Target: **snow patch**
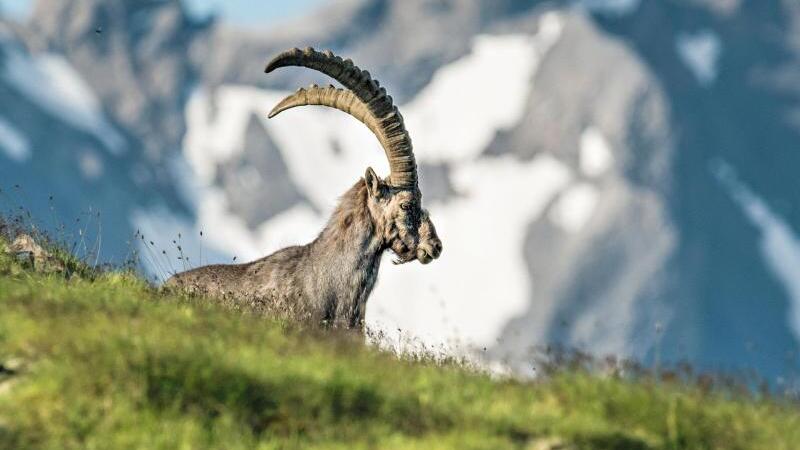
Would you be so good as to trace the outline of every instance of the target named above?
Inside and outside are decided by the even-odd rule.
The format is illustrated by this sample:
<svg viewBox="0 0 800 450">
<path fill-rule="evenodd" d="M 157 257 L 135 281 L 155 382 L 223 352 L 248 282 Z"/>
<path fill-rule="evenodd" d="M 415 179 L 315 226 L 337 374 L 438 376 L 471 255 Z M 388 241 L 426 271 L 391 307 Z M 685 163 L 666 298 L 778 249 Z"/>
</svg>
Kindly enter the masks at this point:
<svg viewBox="0 0 800 450">
<path fill-rule="evenodd" d="M 18 163 L 22 163 L 30 159 L 31 155 L 30 143 L 26 137 L 15 128 L 12 124 L 0 117 L 0 148 L 8 158 Z"/>
<path fill-rule="evenodd" d="M 414 100 L 402 108 L 408 129 L 413 131 L 412 137 L 416 148 L 425 150 L 419 154 L 420 161 L 435 162 L 469 159 L 478 156 L 489 144 L 497 132 L 509 128 L 518 123 L 528 103 L 531 81 L 542 58 L 561 35 L 562 20 L 552 12 L 541 19 L 540 31 L 535 35 L 481 35 L 476 37 L 470 54 L 438 70 L 431 81 Z"/>
<path fill-rule="evenodd" d="M 584 175 L 591 177 L 596 177 L 602 175 L 609 170 L 613 163 L 613 155 L 611 148 L 602 132 L 598 129 L 594 127 L 588 127 L 582 134 L 580 140 L 580 168 Z"/>
<path fill-rule="evenodd" d="M 209 187 L 201 198 L 198 211 L 197 223 L 205 232 L 210 246 L 236 257 L 238 262 L 250 261 L 267 255 L 286 246 L 307 243 L 314 239 L 324 225 L 324 220 L 307 205 L 296 205 L 282 212 L 271 220 L 261 225 L 255 233 L 251 231 L 244 220 L 231 214 L 224 192 Z"/>
<path fill-rule="evenodd" d="M 680 57 L 694 75 L 700 85 L 707 86 L 713 83 L 718 75 L 718 65 L 722 47 L 721 41 L 717 34 L 710 30 L 704 30 L 694 33 L 682 33 L 677 36 L 676 41 L 676 47 Z"/>
<path fill-rule="evenodd" d="M 747 217 L 761 231 L 761 240 L 760 244 L 762 256 L 774 274 L 783 284 L 786 289 L 791 301 L 788 322 L 794 333 L 796 339 L 800 340 L 800 239 L 794 233 L 790 225 L 782 218 L 771 210 L 767 204 L 738 179 L 732 167 L 724 163 L 719 163 L 714 169 L 714 173 L 727 189 L 732 197 L 739 205 Z"/>
<path fill-rule="evenodd" d="M 24 54 L 21 50 L 8 46 L 6 50 L 6 63 L 1 73 L 9 83 L 48 113 L 83 131 L 93 135 L 113 154 L 118 155 L 125 151 L 125 140 L 107 120 L 102 110 L 102 105 L 89 86 L 76 70 L 61 55 L 47 54 L 32 56 Z"/>
<path fill-rule="evenodd" d="M 250 113 L 250 107 L 231 100 L 222 87 L 213 99 L 205 89 L 197 88 L 191 92 L 185 111 L 187 130 L 183 143 L 184 155 L 188 164 L 201 182 L 210 183 L 215 178 L 217 165 L 224 161 L 236 151 L 240 151 L 243 144 L 244 130 L 247 117 L 242 116 Z M 212 115 L 212 100 L 219 101 L 216 117 Z"/>
<path fill-rule="evenodd" d="M 587 224 L 596 208 L 599 197 L 599 192 L 595 187 L 587 183 L 581 183 L 571 187 L 561 195 L 550 211 L 548 215 L 551 221 L 563 229 L 568 232 L 574 233 L 578 232 Z"/>
<path fill-rule="evenodd" d="M 211 185 L 215 181 L 217 166 L 242 152 L 246 129 L 251 118 L 257 116 L 280 151 L 292 178 L 306 198 L 310 199 L 317 209 L 330 210 L 334 205 L 335 197 L 331 194 L 345 192 L 354 181 L 362 177 L 367 166 L 371 166 L 379 173 L 388 174 L 388 163 L 376 138 L 363 124 L 341 112 L 321 107 L 310 107 L 287 111 L 272 120 L 266 119 L 264 111 L 276 104 L 290 93 L 240 86 L 225 86 L 216 90 L 213 98 L 217 113 L 211 116 L 212 96 L 200 89 L 193 94 L 187 106 L 187 134 L 184 140 L 184 154 L 189 165 L 204 185 Z"/>
</svg>

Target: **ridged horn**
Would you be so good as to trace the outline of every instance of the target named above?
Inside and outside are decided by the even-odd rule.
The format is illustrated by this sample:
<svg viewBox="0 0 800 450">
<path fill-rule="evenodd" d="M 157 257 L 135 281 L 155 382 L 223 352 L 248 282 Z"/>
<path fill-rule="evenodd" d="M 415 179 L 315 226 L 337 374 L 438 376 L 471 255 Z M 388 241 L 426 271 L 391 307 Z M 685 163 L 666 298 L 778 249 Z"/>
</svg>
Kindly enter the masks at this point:
<svg viewBox="0 0 800 450">
<path fill-rule="evenodd" d="M 354 116 L 367 125 L 379 139 L 387 156 L 390 167 L 390 180 L 392 185 L 405 188 L 413 188 L 417 186 L 417 168 L 410 137 L 405 127 L 402 116 L 389 95 L 369 73 L 355 66 L 351 60 L 345 60 L 329 51 L 319 52 L 311 48 L 301 49 L 295 48 L 277 55 L 266 67 L 265 72 L 269 73 L 278 68 L 290 66 L 306 67 L 323 73 L 335 79 L 352 93 L 347 96 L 347 91 L 328 88 L 305 89 L 297 92 L 280 103 L 273 112 L 271 117 L 286 109 L 303 104 L 323 105 L 320 101 L 325 97 L 325 106 L 334 107 Z M 349 106 L 342 102 L 355 98 Z M 365 114 L 361 118 L 355 114 Z"/>
</svg>

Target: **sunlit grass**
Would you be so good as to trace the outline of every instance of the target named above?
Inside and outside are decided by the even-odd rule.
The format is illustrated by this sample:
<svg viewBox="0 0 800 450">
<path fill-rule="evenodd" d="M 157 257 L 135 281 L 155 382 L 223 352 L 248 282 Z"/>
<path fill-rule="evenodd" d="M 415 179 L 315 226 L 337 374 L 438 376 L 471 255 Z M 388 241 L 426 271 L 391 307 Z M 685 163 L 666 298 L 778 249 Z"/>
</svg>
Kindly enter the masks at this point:
<svg viewBox="0 0 800 450">
<path fill-rule="evenodd" d="M 706 391 L 692 385 L 636 381 L 565 370 L 537 382 L 500 380 L 450 364 L 406 360 L 364 345 L 358 336 L 321 331 L 223 309 L 206 300 L 160 292 L 132 274 L 91 272 L 89 276 L 39 273 L 23 268 L 13 255 L 0 254 L 0 449 L 247 448 L 576 448 L 649 449 L 704 448 L 731 449 L 800 449 L 800 416 L 792 404 Z"/>
</svg>

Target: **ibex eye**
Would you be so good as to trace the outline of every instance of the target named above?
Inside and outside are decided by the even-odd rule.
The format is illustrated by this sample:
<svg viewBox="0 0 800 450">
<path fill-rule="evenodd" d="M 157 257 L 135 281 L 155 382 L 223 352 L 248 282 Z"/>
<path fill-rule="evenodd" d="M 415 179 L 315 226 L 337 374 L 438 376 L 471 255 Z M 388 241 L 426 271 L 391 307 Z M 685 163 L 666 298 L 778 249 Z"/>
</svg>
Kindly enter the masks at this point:
<svg viewBox="0 0 800 450">
<path fill-rule="evenodd" d="M 409 203 L 401 203 L 400 208 L 405 211 L 409 211 L 411 208 L 411 204 Z"/>
</svg>

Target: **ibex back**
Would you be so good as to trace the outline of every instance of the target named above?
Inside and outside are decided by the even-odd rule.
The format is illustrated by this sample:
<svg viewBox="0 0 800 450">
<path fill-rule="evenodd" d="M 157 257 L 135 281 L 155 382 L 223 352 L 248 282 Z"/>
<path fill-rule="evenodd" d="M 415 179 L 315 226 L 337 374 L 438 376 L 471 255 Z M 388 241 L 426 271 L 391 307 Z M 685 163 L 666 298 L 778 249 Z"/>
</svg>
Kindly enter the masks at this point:
<svg viewBox="0 0 800 450">
<path fill-rule="evenodd" d="M 173 276 L 166 284 L 205 295 L 228 298 L 240 303 L 267 303 L 272 310 L 294 310 L 311 319 L 341 327 L 356 328 L 363 326 L 367 300 L 375 285 L 383 253 L 390 249 L 396 256 L 395 263 L 406 263 L 415 260 L 425 264 L 440 256 L 442 245 L 427 211 L 423 208 L 412 144 L 400 113 L 384 89 L 365 71 L 328 51 L 320 52 L 309 48 L 289 50 L 277 56 L 267 65 L 266 73 L 287 66 L 301 66 L 317 70 L 339 81 L 346 89 L 313 86 L 299 90 L 279 103 L 270 114 L 270 118 L 289 108 L 308 105 L 327 106 L 346 112 L 365 124 L 379 140 L 389 161 L 390 175 L 384 179 L 379 178 L 372 168 L 367 168 L 365 176 L 344 194 L 326 226 L 314 241 L 305 245 L 285 248 L 261 259 L 245 264 L 204 266 Z"/>
</svg>

